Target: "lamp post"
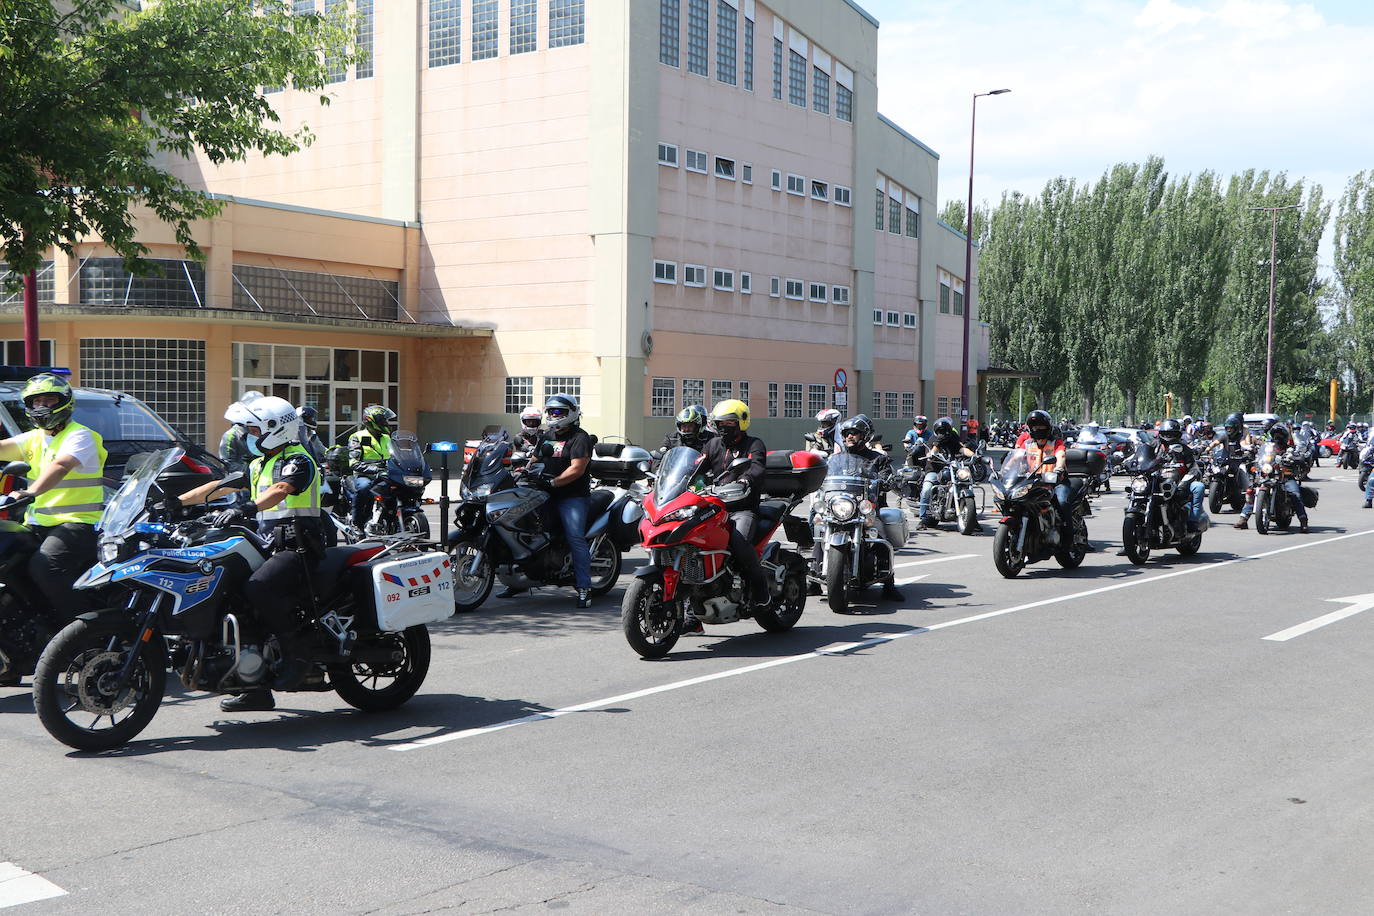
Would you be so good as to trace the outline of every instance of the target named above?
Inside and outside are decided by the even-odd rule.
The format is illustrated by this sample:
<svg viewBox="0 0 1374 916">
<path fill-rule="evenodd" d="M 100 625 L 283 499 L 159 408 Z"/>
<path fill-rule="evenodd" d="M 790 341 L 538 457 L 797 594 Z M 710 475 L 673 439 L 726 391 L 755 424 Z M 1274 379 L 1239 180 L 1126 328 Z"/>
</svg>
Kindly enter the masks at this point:
<svg viewBox="0 0 1374 916">
<path fill-rule="evenodd" d="M 1276 265 L 1277 216 L 1280 211 L 1300 209 L 1299 204 L 1274 207 L 1249 207 L 1253 211 L 1262 211 L 1271 213 L 1271 246 L 1268 313 L 1268 326 L 1264 412 L 1271 413 L 1273 386 L 1273 355 Z"/>
<path fill-rule="evenodd" d="M 970 154 L 969 183 L 966 218 L 966 258 L 964 276 L 963 337 L 961 379 L 961 415 L 965 420 L 970 416 L 969 405 L 969 357 L 972 303 L 972 280 L 973 200 L 974 156 L 976 125 L 976 106 L 978 98 L 1009 93 L 1010 89 L 1003 89 L 973 94 L 970 136 Z"/>
</svg>

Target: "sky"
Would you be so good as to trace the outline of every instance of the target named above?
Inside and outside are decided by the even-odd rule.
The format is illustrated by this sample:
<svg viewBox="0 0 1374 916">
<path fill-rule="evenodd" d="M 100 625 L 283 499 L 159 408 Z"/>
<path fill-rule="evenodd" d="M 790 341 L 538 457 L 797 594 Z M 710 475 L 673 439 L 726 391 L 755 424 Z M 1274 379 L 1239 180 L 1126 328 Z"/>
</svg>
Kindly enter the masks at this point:
<svg viewBox="0 0 1374 916">
<path fill-rule="evenodd" d="M 1008 87 L 1012 93 L 979 99 L 974 198 L 994 203 L 1009 189 L 1036 194 L 1048 179 L 1060 175 L 1093 182 L 1115 163 L 1160 155 L 1173 175 L 1212 169 L 1224 176 L 1249 168 L 1278 170 L 1323 186 L 1325 199 L 1337 200 L 1352 173 L 1374 168 L 1374 3 L 1369 0 L 925 0 L 858 0 L 879 22 L 878 109 L 940 154 L 940 204 L 967 196 L 971 94 Z M 1318 258 L 1330 268 L 1330 230 Z"/>
</svg>

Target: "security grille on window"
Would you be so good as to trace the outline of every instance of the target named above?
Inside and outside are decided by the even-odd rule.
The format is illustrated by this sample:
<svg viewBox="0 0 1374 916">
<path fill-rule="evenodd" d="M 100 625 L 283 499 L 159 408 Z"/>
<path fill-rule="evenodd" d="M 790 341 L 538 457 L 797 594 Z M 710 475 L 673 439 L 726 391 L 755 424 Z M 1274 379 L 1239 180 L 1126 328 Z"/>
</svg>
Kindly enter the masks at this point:
<svg viewBox="0 0 1374 916">
<path fill-rule="evenodd" d="M 964 293 L 956 289 L 953 293 L 953 315 L 962 315 L 964 311 Z"/>
<path fill-rule="evenodd" d="M 782 100 L 783 72 L 783 43 L 779 38 L 773 38 L 773 73 L 772 96 L 775 100 Z"/>
<path fill-rule="evenodd" d="M 847 207 L 852 205 L 852 193 L 850 188 L 841 186 L 833 186 L 833 195 L 834 203 Z"/>
<path fill-rule="evenodd" d="M 683 408 L 693 405 L 703 405 L 705 401 L 705 379 L 691 379 L 683 378 L 681 387 Z"/>
<path fill-rule="evenodd" d="M 738 10 L 725 0 L 718 0 L 717 13 L 717 80 L 732 86 L 737 84 L 737 44 Z"/>
<path fill-rule="evenodd" d="M 818 67 L 813 67 L 813 107 L 816 112 L 829 115 L 830 107 L 830 75 Z"/>
<path fill-rule="evenodd" d="M 585 39 L 585 21 L 584 0 L 549 0 L 549 48 L 583 44 Z"/>
<path fill-rule="evenodd" d="M 581 377 L 563 376 L 550 376 L 544 378 L 543 392 L 545 400 L 556 394 L 564 394 L 572 396 L 580 402 L 582 394 L 581 389 Z"/>
<path fill-rule="evenodd" d="M 79 345 L 80 377 L 83 386 L 117 390 L 139 398 L 192 441 L 202 443 L 206 441 L 206 415 L 205 342 L 201 340 L 122 338 L 80 339 Z M 123 429 L 119 438 L 127 439 L 154 438 L 149 430 Z"/>
<path fill-rule="evenodd" d="M 709 28 L 709 0 L 688 0 L 688 72 L 707 76 Z"/>
<path fill-rule="evenodd" d="M 788 193 L 796 195 L 805 195 L 806 191 L 806 180 L 804 176 L 789 174 L 787 177 L 787 189 Z"/>
<path fill-rule="evenodd" d="M 803 416 L 803 386 L 799 383 L 784 383 L 784 418 L 799 418 Z"/>
<path fill-rule="evenodd" d="M 518 414 L 534 401 L 534 390 L 533 377 L 529 376 L 520 377 L 505 377 L 505 414 Z"/>
<path fill-rule="evenodd" d="M 950 397 L 950 406 L 951 416 L 958 417 L 961 413 L 961 409 L 962 405 L 960 397 Z"/>
<path fill-rule="evenodd" d="M 499 39 L 498 0 L 472 0 L 472 56 L 475 61 L 497 57 Z"/>
<path fill-rule="evenodd" d="M 54 261 L 44 260 L 36 272 L 38 302 L 50 304 L 54 301 Z M 12 280 L 17 284 L 22 278 L 10 271 L 6 263 L 0 261 L 0 304 L 15 304 L 22 303 L 22 287 L 9 294 L 5 291 L 7 282 Z"/>
<path fill-rule="evenodd" d="M 820 384 L 810 384 L 807 389 L 808 401 L 807 409 L 809 414 L 813 415 L 826 408 L 828 389 L 826 385 Z"/>
<path fill-rule="evenodd" d="M 432 68 L 461 62 L 461 0 L 430 0 L 428 33 L 429 43 L 429 66 Z"/>
<path fill-rule="evenodd" d="M 823 302 L 827 301 L 826 292 L 826 284 L 813 282 L 809 284 L 809 299 L 814 302 Z"/>
<path fill-rule="evenodd" d="M 906 216 L 906 236 L 912 238 L 919 238 L 919 212 L 913 208 L 907 207 L 905 212 Z"/>
<path fill-rule="evenodd" d="M 734 287 L 734 275 L 733 271 L 718 269 L 713 269 L 713 285 L 715 289 L 725 291 L 733 291 Z"/>
<path fill-rule="evenodd" d="M 676 168 L 678 165 L 678 146 L 670 144 L 658 143 L 658 163 Z"/>
<path fill-rule="evenodd" d="M 675 388 L 675 380 L 671 378 L 662 378 L 654 377 L 651 383 L 651 416 L 662 417 L 670 417 L 676 415 Z"/>
<path fill-rule="evenodd" d="M 706 173 L 708 165 L 708 155 L 703 151 L 688 149 L 686 152 L 686 168 L 690 171 L 702 173 Z"/>
<path fill-rule="evenodd" d="M 374 0 L 356 0 L 356 9 L 357 21 L 355 37 L 358 51 L 364 55 L 364 59 L 357 63 L 355 69 L 355 78 L 361 79 L 374 77 L 374 47 L 375 23 Z"/>
<path fill-rule="evenodd" d="M 778 383 L 774 382 L 769 382 L 767 388 L 767 416 L 772 417 L 777 417 L 779 408 L 778 397 Z"/>
<path fill-rule="evenodd" d="M 658 283 L 671 284 L 676 284 L 676 270 L 677 266 L 675 262 L 655 260 L 654 263 L 654 281 Z"/>
<path fill-rule="evenodd" d="M 344 82 L 347 77 L 347 66 L 340 57 L 333 55 L 326 55 L 325 61 L 326 67 L 326 83 L 335 83 Z M 346 7 L 349 0 L 325 0 L 325 15 L 332 15 Z"/>
<path fill-rule="evenodd" d="M 905 312 L 902 316 L 902 324 L 904 328 L 916 328 L 917 324 L 917 317 L 915 313 L 911 312 Z"/>
<path fill-rule="evenodd" d="M 683 285 L 693 287 L 705 287 L 705 275 L 706 267 L 697 265 L 684 265 L 683 269 L 684 275 Z"/>
<path fill-rule="evenodd" d="M 888 391 L 884 392 L 885 418 L 892 419 L 899 417 L 899 392 Z"/>
<path fill-rule="evenodd" d="M 740 292 L 743 294 L 752 294 L 752 274 L 745 272 L 740 274 Z"/>
<path fill-rule="evenodd" d="M 847 286 L 832 286 L 832 300 L 833 304 L 848 306 L 850 303 L 851 289 Z"/>
<path fill-rule="evenodd" d="M 950 312 L 950 297 L 951 289 L 949 285 L 943 282 L 940 284 L 939 299 L 939 311 L 946 314 Z"/>
<path fill-rule="evenodd" d="M 753 20 L 746 18 L 745 25 L 745 44 L 743 58 L 743 88 L 751 93 L 754 89 L 753 71 L 754 67 L 754 54 L 755 24 Z"/>
<path fill-rule="evenodd" d="M 886 311 L 886 325 L 894 327 L 900 326 L 900 314 L 896 311 Z"/>
<path fill-rule="evenodd" d="M 715 165 L 715 173 L 717 177 L 731 180 L 735 180 L 735 160 L 716 156 Z"/>
<path fill-rule="evenodd" d="M 777 277 L 771 277 L 770 279 L 769 296 L 776 298 L 781 295 L 781 278 Z"/>
<path fill-rule="evenodd" d="M 233 265 L 234 289 L 233 308 L 250 311 L 395 321 L 399 319 L 398 281 L 240 265 Z"/>
<path fill-rule="evenodd" d="M 949 404 L 949 397 L 937 397 L 937 413 L 939 417 L 946 417 L 950 415 Z"/>
<path fill-rule="evenodd" d="M 510 30 L 510 54 L 531 53 L 537 49 L 538 14 L 538 0 L 512 0 Z"/>
<path fill-rule="evenodd" d="M 786 290 L 786 298 L 791 299 L 800 300 L 804 298 L 804 286 L 803 281 L 796 279 L 787 279 L 785 288 Z"/>
<path fill-rule="evenodd" d="M 914 393 L 906 392 L 901 394 L 901 415 L 906 418 L 912 418 L 915 414 L 915 397 Z"/>
<path fill-rule="evenodd" d="M 680 0 L 660 0 L 660 62 L 675 67 L 680 66 Z"/>
<path fill-rule="evenodd" d="M 902 230 L 902 203 L 895 198 L 889 198 L 889 217 L 888 232 L 895 234 L 901 234 Z"/>
<path fill-rule="evenodd" d="M 748 404 L 750 397 L 750 382 L 741 380 L 738 384 L 738 399 Z"/>
<path fill-rule="evenodd" d="M 881 417 L 882 411 L 882 392 L 874 390 L 873 395 L 873 400 L 872 415 L 876 418 Z"/>
<path fill-rule="evenodd" d="M 853 123 L 853 102 L 852 91 L 841 84 L 837 84 L 836 91 L 836 115 L 839 120 Z"/>
<path fill-rule="evenodd" d="M 161 270 L 161 274 L 144 277 L 135 276 L 125 271 L 121 258 L 89 258 L 81 266 L 79 277 L 79 294 L 82 305 L 166 308 L 201 308 L 205 294 L 204 266 L 197 261 L 166 259 L 148 259 Z"/>
<path fill-rule="evenodd" d="M 882 231 L 885 227 L 885 217 L 886 193 L 880 188 L 875 190 L 875 229 Z"/>
<path fill-rule="evenodd" d="M 726 380 L 713 380 L 711 386 L 712 403 L 714 404 L 733 397 L 733 382 Z"/>
<path fill-rule="evenodd" d="M 807 103 L 806 98 L 806 72 L 807 66 L 805 58 L 794 50 L 789 50 L 789 101 L 794 105 L 805 108 Z"/>
</svg>

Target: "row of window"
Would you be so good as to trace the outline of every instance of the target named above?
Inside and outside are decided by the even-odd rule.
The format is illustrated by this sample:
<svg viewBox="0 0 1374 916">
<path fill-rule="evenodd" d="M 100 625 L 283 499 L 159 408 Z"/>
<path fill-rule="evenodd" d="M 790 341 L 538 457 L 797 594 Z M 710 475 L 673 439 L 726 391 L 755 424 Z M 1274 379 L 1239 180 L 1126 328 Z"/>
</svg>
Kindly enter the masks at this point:
<svg viewBox="0 0 1374 916">
<path fill-rule="evenodd" d="M 542 399 L 535 399 L 535 376 L 520 376 L 505 378 L 505 413 L 518 415 L 531 405 L 539 407 L 550 397 L 555 394 L 567 394 L 582 400 L 581 377 L 573 376 L 545 376 L 542 380 Z"/>
<path fill-rule="evenodd" d="M 770 190 L 784 191 L 784 174 L 786 180 L 785 189 L 788 194 L 805 197 L 824 202 L 832 202 L 841 206 L 852 207 L 852 188 L 818 179 L 807 180 L 805 176 L 772 169 L 770 175 Z M 713 174 L 719 179 L 742 182 L 747 185 L 753 185 L 753 163 L 717 155 L 712 166 L 712 158 L 708 152 L 687 148 L 683 165 L 687 171 L 702 174 Z M 679 168 L 679 146 L 661 141 L 658 145 L 658 164 L 673 168 Z"/>
<path fill-rule="evenodd" d="M 964 314 L 964 292 L 963 283 L 941 268 L 938 273 L 940 289 L 939 296 L 939 312 L 947 314 L 960 315 Z"/>
<path fill-rule="evenodd" d="M 851 303 L 851 288 L 846 285 L 828 285 L 823 282 L 809 282 L 792 278 L 770 277 L 769 296 L 773 298 L 784 297 L 789 299 L 831 303 L 847 306 Z M 748 272 L 737 273 L 733 270 L 683 263 L 682 268 L 682 284 L 687 287 L 703 288 L 708 285 L 708 272 L 711 287 L 717 291 L 736 292 L 736 280 L 738 276 L 738 291 L 743 294 L 753 294 L 752 274 Z M 678 262 L 656 259 L 653 263 L 655 283 L 674 285 L 678 282 Z"/>
<path fill-rule="evenodd" d="M 375 74 L 373 55 L 375 46 L 375 19 L 374 0 L 353 0 L 356 17 L 355 43 L 358 50 L 364 52 L 363 59 L 355 65 L 354 74 L 356 79 L 372 78 Z M 324 15 L 330 15 L 347 7 L 349 0 L 293 0 L 293 13 L 298 15 L 319 13 L 322 1 Z M 348 75 L 347 67 L 341 61 L 330 58 L 327 62 L 328 67 L 326 83 L 344 82 Z M 263 87 L 263 93 L 273 93 L 282 91 L 282 87 Z"/>
<path fill-rule="evenodd" d="M 880 326 L 911 328 L 917 328 L 917 314 L 913 312 L 903 312 L 880 309 L 873 309 L 873 325 Z"/>
<path fill-rule="evenodd" d="M 835 118 L 848 122 L 853 122 L 853 73 L 799 34 L 775 17 L 773 22 L 772 97 L 777 101 L 783 99 L 783 66 L 786 53 L 788 102 L 802 108 L 808 107 L 808 87 L 812 111 L 829 116 L 832 109 L 832 81 Z M 742 59 L 741 63 L 740 13 L 737 0 L 686 0 L 687 71 L 709 78 L 711 66 L 710 43 L 712 5 L 716 13 L 715 78 L 722 83 L 752 92 L 754 88 L 756 27 L 751 5 L 746 5 L 743 17 Z M 681 67 L 682 0 L 660 0 L 660 62 L 673 67 Z M 786 49 L 783 38 L 789 38 Z"/>
<path fill-rule="evenodd" d="M 462 62 L 463 3 L 468 3 L 470 17 L 470 51 L 472 61 L 498 57 L 500 46 L 500 0 L 429 0 L 428 37 L 428 64 L 433 68 Z M 585 40 L 585 0 L 547 0 L 546 10 L 549 48 L 583 44 Z M 514 55 L 538 50 L 539 0 L 510 0 L 510 12 L 508 54 Z"/>
<path fill-rule="evenodd" d="M 708 399 L 707 379 L 681 378 L 680 390 L 677 379 L 656 377 L 651 379 L 650 416 L 673 417 L 682 406 L 703 405 L 709 410 L 712 405 L 726 399 L 737 398 L 749 404 L 751 392 L 751 382 L 743 380 L 711 380 Z M 767 408 L 763 413 L 754 408 L 755 416 L 797 418 L 814 414 L 829 406 L 831 390 L 827 384 L 782 383 L 768 382 L 767 387 Z"/>
<path fill-rule="evenodd" d="M 876 188 L 875 193 L 875 229 L 912 238 L 920 238 L 920 217 L 919 206 L 913 197 L 902 195 L 899 190 L 895 195 L 882 188 Z"/>
<path fill-rule="evenodd" d="M 916 408 L 914 392 L 874 391 L 871 415 L 875 419 L 895 419 L 901 417 L 909 418 L 914 417 Z"/>
</svg>

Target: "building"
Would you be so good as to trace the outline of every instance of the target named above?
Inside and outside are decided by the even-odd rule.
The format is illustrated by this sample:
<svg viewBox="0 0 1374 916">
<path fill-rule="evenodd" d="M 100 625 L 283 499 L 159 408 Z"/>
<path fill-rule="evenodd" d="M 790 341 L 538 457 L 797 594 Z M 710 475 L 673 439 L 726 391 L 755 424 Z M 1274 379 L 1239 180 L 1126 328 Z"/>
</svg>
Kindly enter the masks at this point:
<svg viewBox="0 0 1374 916">
<path fill-rule="evenodd" d="M 318 139 L 296 156 L 216 166 L 199 160 L 170 163 L 185 180 L 234 202 L 194 233 L 209 257 L 204 267 L 185 262 L 166 230 L 147 219 L 147 241 L 169 269 L 162 281 L 129 281 L 97 240 L 52 260 L 43 333 L 85 384 L 99 381 L 149 396 L 149 377 L 175 370 L 186 384 L 152 403 L 211 439 L 223 428 L 220 405 L 246 387 L 268 388 L 320 407 L 333 434 L 345 431 L 364 404 L 385 398 L 426 438 L 453 437 L 501 421 L 556 390 L 579 394 L 589 430 L 645 442 L 662 434 L 679 408 L 732 396 L 748 400 L 765 442 L 794 443 L 817 410 L 833 404 L 871 414 L 891 437 L 916 413 L 957 414 L 962 340 L 964 237 L 935 218 L 938 155 L 877 112 L 877 21 L 849 0 L 395 0 L 353 0 L 371 60 L 338 74 L 327 109 L 306 93 L 267 89 L 288 128 L 307 122 Z M 986 339 L 978 324 L 973 363 L 986 366 Z M 296 0 L 304 12 L 337 0 Z"/>
</svg>

